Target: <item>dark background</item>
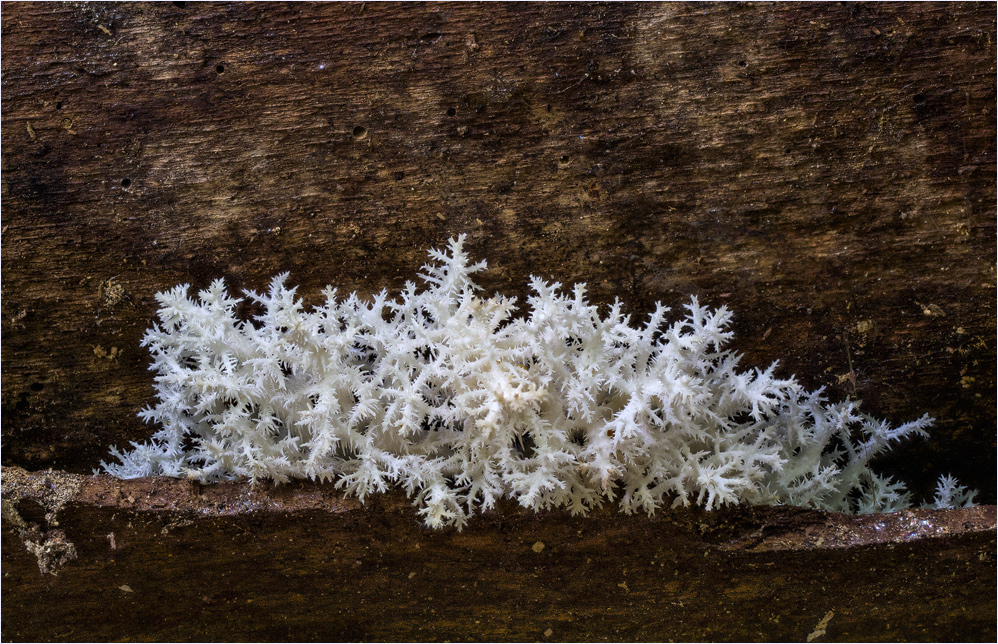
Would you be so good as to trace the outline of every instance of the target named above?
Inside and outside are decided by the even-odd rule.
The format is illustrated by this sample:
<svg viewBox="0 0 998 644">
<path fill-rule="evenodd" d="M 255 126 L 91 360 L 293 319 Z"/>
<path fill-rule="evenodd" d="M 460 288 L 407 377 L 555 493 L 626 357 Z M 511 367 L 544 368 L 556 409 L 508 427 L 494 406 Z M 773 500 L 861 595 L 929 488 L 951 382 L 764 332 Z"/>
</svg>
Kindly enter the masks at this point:
<svg viewBox="0 0 998 644">
<path fill-rule="evenodd" d="M 938 419 L 931 439 L 903 445 L 883 465 L 927 495 L 939 473 L 951 473 L 996 501 L 995 4 L 344 4 L 5 3 L 2 8 L 2 463 L 89 473 L 114 445 L 150 435 L 135 413 L 152 400 L 152 375 L 139 340 L 155 315 L 154 293 L 185 281 L 199 288 L 222 276 L 235 289 L 262 287 L 283 270 L 313 304 L 326 283 L 367 294 L 412 280 L 428 249 L 464 231 L 471 256 L 490 261 L 484 287 L 524 297 L 530 273 L 567 283 L 586 281 L 595 303 L 621 298 L 637 319 L 660 300 L 678 309 L 690 296 L 735 310 L 735 343 L 747 368 L 781 360 L 781 371 L 836 398 L 859 397 L 868 413 L 899 423 L 928 413 Z"/>
</svg>

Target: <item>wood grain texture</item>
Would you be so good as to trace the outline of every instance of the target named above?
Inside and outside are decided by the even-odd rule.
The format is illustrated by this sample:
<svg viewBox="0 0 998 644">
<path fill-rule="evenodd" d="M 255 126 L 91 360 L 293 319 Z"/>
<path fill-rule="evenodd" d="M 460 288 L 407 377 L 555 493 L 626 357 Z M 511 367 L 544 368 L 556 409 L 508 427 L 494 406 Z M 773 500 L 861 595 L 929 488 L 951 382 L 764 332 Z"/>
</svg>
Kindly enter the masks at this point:
<svg viewBox="0 0 998 644">
<path fill-rule="evenodd" d="M 130 481 L 6 468 L 3 481 L 3 639 L 16 641 L 806 641 L 995 641 L 995 506 L 943 511 L 912 510 L 889 515 L 855 517 L 789 508 L 730 508 L 713 512 L 691 509 L 628 517 L 607 508 L 583 519 L 560 511 L 534 515 L 508 503 L 471 521 L 465 531 L 421 529 L 415 510 L 398 492 L 373 498 L 367 507 L 341 497 L 330 485 L 248 486 L 232 483 L 206 487 L 183 481 L 144 479 Z M 48 543 L 45 575 L 26 544 Z M 70 544 L 76 557 L 59 566 L 52 558 Z"/>
<path fill-rule="evenodd" d="M 149 435 L 135 415 L 152 397 L 148 357 L 137 343 L 155 313 L 154 293 L 184 281 L 201 287 L 221 275 L 235 288 L 262 288 L 274 273 L 289 271 L 311 302 L 325 283 L 364 293 L 399 288 L 424 260 L 424 249 L 467 231 L 470 252 L 491 262 L 486 288 L 524 296 L 529 273 L 566 282 L 586 281 L 595 302 L 621 297 L 638 317 L 659 300 L 678 308 L 690 294 L 736 311 L 736 345 L 751 366 L 778 360 L 808 386 L 862 398 L 868 412 L 900 422 L 927 412 L 939 419 L 932 441 L 912 445 L 885 465 L 925 492 L 939 473 L 951 472 L 995 499 L 995 73 L 995 15 L 991 4 L 395 4 L 5 3 L 2 10 L 3 247 L 2 354 L 3 463 L 87 472 L 115 445 Z"/>
</svg>

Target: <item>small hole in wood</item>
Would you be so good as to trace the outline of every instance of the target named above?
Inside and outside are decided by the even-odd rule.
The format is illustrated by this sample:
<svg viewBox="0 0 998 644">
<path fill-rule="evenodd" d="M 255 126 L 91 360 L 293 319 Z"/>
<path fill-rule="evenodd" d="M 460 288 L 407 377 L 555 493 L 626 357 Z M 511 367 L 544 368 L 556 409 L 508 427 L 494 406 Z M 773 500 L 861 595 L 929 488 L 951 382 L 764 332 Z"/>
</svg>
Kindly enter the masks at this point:
<svg viewBox="0 0 998 644">
<path fill-rule="evenodd" d="M 225 68 L 224 64 L 220 63 L 216 65 L 215 71 L 219 74 L 221 75 L 225 72 Z"/>
<path fill-rule="evenodd" d="M 367 129 L 361 126 L 358 126 L 353 129 L 352 137 L 356 140 L 363 140 L 367 135 Z"/>
<path fill-rule="evenodd" d="M 449 108 L 446 113 L 447 113 L 447 116 L 452 117 L 456 115 L 456 109 L 452 108 Z"/>
<path fill-rule="evenodd" d="M 131 179 L 126 177 L 121 180 L 121 187 L 125 189 L 128 189 L 131 185 Z"/>
</svg>

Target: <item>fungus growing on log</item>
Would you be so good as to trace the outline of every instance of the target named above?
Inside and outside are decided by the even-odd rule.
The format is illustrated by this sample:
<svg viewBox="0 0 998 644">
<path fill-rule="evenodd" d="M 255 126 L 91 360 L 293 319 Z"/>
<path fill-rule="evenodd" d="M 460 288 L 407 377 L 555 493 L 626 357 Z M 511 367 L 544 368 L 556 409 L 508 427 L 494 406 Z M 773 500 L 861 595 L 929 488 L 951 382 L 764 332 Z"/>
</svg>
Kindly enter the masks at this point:
<svg viewBox="0 0 998 644">
<path fill-rule="evenodd" d="M 245 321 L 235 316 L 238 303 L 219 278 L 192 300 L 185 284 L 159 294 L 159 321 L 142 339 L 152 352 L 159 403 L 141 412 L 142 419 L 162 425 L 149 442 L 124 453 L 111 448 L 120 463 L 102 465 L 119 478 L 161 475 L 211 481 L 244 477 L 282 482 L 295 478 L 329 480 L 361 499 L 397 484 L 414 498 L 428 526 L 464 525 L 476 508 L 488 509 L 507 496 L 534 510 L 563 506 L 578 514 L 615 499 L 624 512 L 653 512 L 662 505 L 790 504 L 844 512 L 889 512 L 911 504 L 903 484 L 873 472 L 869 461 L 906 436 L 927 434 L 928 415 L 896 427 L 859 412 L 857 401 L 834 403 L 768 368 L 739 371 L 739 355 L 726 348 L 732 337 L 728 308 L 709 309 L 692 298 L 680 320 L 667 321 L 668 308 L 659 304 L 646 321 L 633 325 L 616 301 L 604 315 L 586 300 L 584 283 L 562 292 L 561 285 L 532 278 L 528 312 L 519 313 L 512 297 L 481 298 L 472 277 L 486 262 L 470 263 L 462 236 L 450 240 L 447 251 L 429 250 L 432 262 L 422 267 L 423 291 L 410 281 L 395 300 L 383 291 L 368 302 L 326 287 L 324 305 L 307 311 L 282 274 L 274 278 L 267 293 L 246 292 L 263 313 Z M 935 507 L 971 505 L 974 494 L 945 475 L 937 485 Z"/>
</svg>

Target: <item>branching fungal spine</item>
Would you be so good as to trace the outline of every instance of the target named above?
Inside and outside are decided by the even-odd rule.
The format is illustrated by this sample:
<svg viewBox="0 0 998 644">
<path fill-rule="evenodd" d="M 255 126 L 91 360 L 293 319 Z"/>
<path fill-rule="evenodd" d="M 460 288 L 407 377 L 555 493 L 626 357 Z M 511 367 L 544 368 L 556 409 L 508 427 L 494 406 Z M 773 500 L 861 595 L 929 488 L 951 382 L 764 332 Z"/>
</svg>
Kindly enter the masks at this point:
<svg viewBox="0 0 998 644">
<path fill-rule="evenodd" d="M 506 496 L 533 510 L 563 507 L 582 514 L 612 499 L 626 512 L 653 512 L 662 505 L 791 504 L 845 512 L 892 511 L 911 503 L 903 485 L 873 472 L 869 461 L 906 436 L 927 434 L 928 416 L 895 427 L 860 413 L 856 402 L 830 403 L 820 392 L 805 392 L 793 378 L 776 378 L 775 367 L 738 371 L 739 356 L 725 348 L 732 336 L 727 307 L 711 310 L 692 298 L 680 320 L 667 321 L 668 309 L 660 304 L 644 323 L 632 325 L 617 301 L 604 316 L 586 300 L 584 283 L 562 292 L 560 285 L 532 277 L 528 311 L 519 315 L 513 298 L 479 296 L 472 275 L 486 267 L 468 260 L 462 234 L 444 252 L 432 250 L 422 273 L 423 291 L 410 281 L 395 300 L 383 291 L 367 302 L 327 287 L 323 306 L 306 311 L 284 273 L 274 278 L 266 294 L 246 293 L 263 311 L 251 320 L 236 319 L 237 304 L 220 279 L 191 299 L 186 284 L 157 295 L 159 321 L 142 339 L 153 355 L 158 402 L 139 416 L 160 426 L 150 442 L 123 453 L 111 448 L 120 463 L 101 465 L 119 478 L 161 475 L 211 481 L 239 478 L 336 480 L 336 485 L 361 499 L 399 485 L 413 498 L 428 526 L 464 525 L 470 515 Z M 943 476 L 935 494 L 939 507 L 971 504 L 973 493 Z"/>
</svg>

